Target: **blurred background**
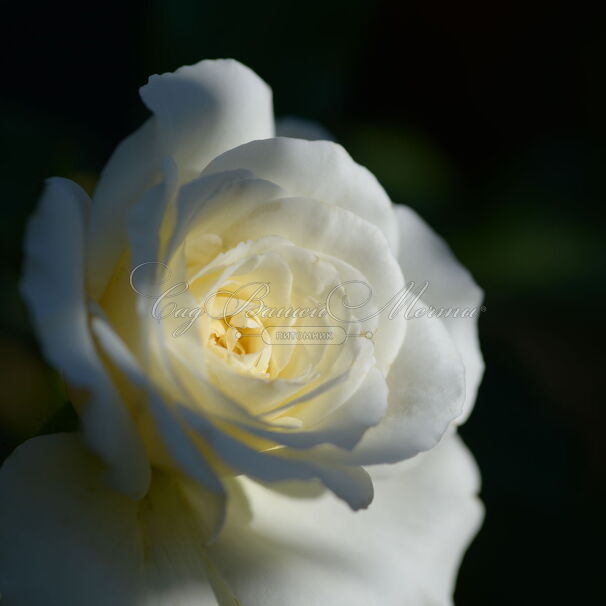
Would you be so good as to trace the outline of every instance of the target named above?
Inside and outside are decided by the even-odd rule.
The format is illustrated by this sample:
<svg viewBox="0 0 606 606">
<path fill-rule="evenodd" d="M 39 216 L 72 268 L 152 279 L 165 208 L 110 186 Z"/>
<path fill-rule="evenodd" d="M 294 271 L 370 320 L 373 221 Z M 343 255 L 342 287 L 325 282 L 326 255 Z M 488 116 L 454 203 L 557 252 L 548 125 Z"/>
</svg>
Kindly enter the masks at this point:
<svg viewBox="0 0 606 606">
<path fill-rule="evenodd" d="M 600 285 L 604 267 L 605 137 L 604 19 L 587 4 L 557 2 L 494 3 L 474 2 L 442 3 L 356 0 L 299 2 L 134 1 L 91 4 L 4 3 L 1 28 L 2 94 L 0 102 L 2 203 L 0 218 L 0 378 L 4 388 L 0 416 L 0 460 L 26 437 L 74 422 L 60 412 L 65 399 L 60 382 L 42 362 L 16 287 L 20 272 L 22 228 L 48 175 L 69 176 L 89 188 L 115 145 L 147 117 L 137 91 L 149 76 L 206 58 L 235 57 L 250 66 L 273 87 L 276 115 L 295 115 L 320 122 L 379 178 L 394 201 L 413 206 L 444 236 L 487 294 L 480 333 L 487 369 L 474 414 L 461 431 L 481 467 L 487 516 L 482 530 L 464 558 L 455 596 L 459 606 L 529 604 L 595 604 L 604 593 L 598 582 L 603 574 L 604 461 L 606 416 L 604 410 L 604 337 L 601 329 L 606 300 Z"/>
</svg>

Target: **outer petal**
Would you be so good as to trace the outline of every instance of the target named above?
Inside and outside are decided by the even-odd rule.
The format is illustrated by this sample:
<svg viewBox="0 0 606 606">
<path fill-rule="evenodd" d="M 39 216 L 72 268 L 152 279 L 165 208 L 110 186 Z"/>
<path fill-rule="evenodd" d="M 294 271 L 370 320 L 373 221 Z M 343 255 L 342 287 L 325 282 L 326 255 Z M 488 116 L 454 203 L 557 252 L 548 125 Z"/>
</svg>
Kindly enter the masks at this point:
<svg viewBox="0 0 606 606">
<path fill-rule="evenodd" d="M 90 201 L 84 191 L 72 182 L 64 179 L 51 179 L 48 183 L 36 213 L 30 221 L 26 237 L 26 258 L 22 289 L 23 295 L 28 304 L 46 358 L 56 368 L 64 373 L 70 384 L 88 392 L 90 396 L 82 411 L 83 428 L 89 442 L 102 459 L 112 467 L 112 477 L 119 488 L 138 498 L 146 492 L 149 481 L 149 467 L 143 446 L 126 409 L 123 405 L 97 354 L 89 329 L 84 288 L 84 240 L 83 223 Z"/>
<path fill-rule="evenodd" d="M 346 460 L 363 465 L 398 462 L 434 447 L 440 440 L 450 424 L 461 412 L 465 394 L 464 369 L 459 355 L 442 323 L 431 318 L 417 318 L 409 321 L 403 346 L 388 374 L 389 402 L 386 415 L 377 426 L 369 429 L 352 453 L 346 454 Z"/>
<path fill-rule="evenodd" d="M 369 511 L 350 513 L 328 494 L 314 500 L 293 498 L 276 493 L 244 480 L 253 513 L 252 527 L 247 531 L 236 521 L 228 524 L 226 532 L 209 551 L 241 602 L 249 606 L 322 606 L 326 604 L 354 606 L 434 606 L 451 604 L 456 572 L 465 549 L 477 530 L 482 517 L 482 508 L 476 497 L 479 481 L 477 471 L 473 461 L 457 436 L 451 436 L 415 465 L 403 464 L 387 469 L 377 468 L 375 501 Z"/>
<path fill-rule="evenodd" d="M 172 156 L 182 170 L 200 171 L 217 155 L 243 143 L 257 139 L 273 137 L 274 127 L 271 89 L 251 70 L 235 60 L 206 61 L 194 65 L 182 67 L 173 73 L 151 76 L 147 84 L 140 91 L 144 102 L 155 115 L 159 126 L 160 143 L 166 154 Z"/>
<path fill-rule="evenodd" d="M 450 604 L 457 567 L 464 550 L 479 524 L 483 510 L 475 497 L 479 482 L 473 462 L 456 436 L 452 436 L 417 463 L 376 469 L 377 500 L 368 512 L 353 514 L 327 494 L 316 500 L 293 499 L 244 480 L 254 519 L 243 514 L 241 501 L 234 497 L 227 530 L 212 547 L 205 547 L 214 507 L 197 488 L 162 475 L 155 478 L 148 497 L 139 504 L 110 490 L 102 481 L 102 468 L 73 433 L 38 437 L 21 446 L 0 469 L 0 589 L 7 604 L 124 605 L 236 606 L 239 602 L 250 606 L 308 606 L 330 604 L 360 606 L 432 605 Z"/>
<path fill-rule="evenodd" d="M 136 525 L 132 523 L 136 514 L 136 502 L 105 487 L 102 478 L 103 469 L 100 463 L 86 451 L 74 434 L 56 434 L 35 438 L 25 443 L 6 461 L 0 473 L 0 592 L 7 605 L 23 605 L 46 604 L 73 606 L 85 604 L 125 606 L 136 603 L 139 572 L 137 559 L 130 556 L 138 551 L 140 543 Z"/>
<path fill-rule="evenodd" d="M 112 271 L 126 245 L 127 214 L 143 193 L 159 179 L 162 171 L 161 164 L 167 155 L 177 163 L 182 181 L 199 173 L 211 159 L 231 148 L 254 139 L 272 137 L 274 132 L 271 89 L 248 68 L 233 60 L 214 61 L 203 61 L 195 65 L 183 67 L 172 73 L 152 76 L 140 92 L 144 102 L 156 114 L 137 131 L 118 146 L 103 172 L 94 197 L 94 204 L 90 219 L 91 231 L 89 246 L 88 276 L 90 292 L 96 298 L 102 295 Z"/>
<path fill-rule="evenodd" d="M 3 604 L 23 606 L 45 604 L 55 606 L 165 606 L 236 606 L 229 590 L 208 559 L 204 546 L 215 515 L 215 505 L 209 495 L 197 488 L 163 475 L 155 475 L 151 489 L 144 501 L 138 503 L 110 489 L 103 481 L 101 464 L 83 445 L 76 434 L 57 434 L 36 438 L 25 443 L 6 461 L 0 472 L 0 588 Z"/>
<path fill-rule="evenodd" d="M 379 227 L 389 242 L 392 251 L 397 251 L 398 236 L 391 203 L 387 195 L 374 176 L 365 168 L 355 163 L 340 145 L 327 141 L 311 141 L 283 138 L 275 138 L 262 141 L 254 141 L 227 152 L 213 161 L 203 173 L 207 174 L 236 169 L 249 169 L 259 178 L 268 180 L 280 186 L 291 196 L 315 199 L 347 209 Z"/>
<path fill-rule="evenodd" d="M 165 442 L 174 461 L 186 475 L 223 499 L 224 491 L 221 482 L 212 467 L 194 444 L 186 431 L 172 413 L 169 406 L 161 397 L 148 377 L 144 374 L 134 358 L 119 337 L 103 319 L 97 317 L 92 320 L 92 329 L 108 359 L 135 385 L 146 394 L 150 413 L 155 422 L 159 434 Z"/>
<path fill-rule="evenodd" d="M 102 295 L 115 265 L 126 243 L 126 218 L 128 210 L 156 180 L 161 170 L 161 151 L 156 144 L 156 120 L 152 117 L 141 127 L 118 145 L 105 167 L 95 190 L 89 222 L 87 245 L 87 288 L 94 299 Z"/>
<path fill-rule="evenodd" d="M 459 263 L 446 243 L 409 207 L 394 206 L 400 232 L 400 248 L 398 257 L 405 276 L 408 281 L 414 281 L 418 286 L 428 281 L 430 285 L 423 295 L 424 303 L 439 308 L 477 308 L 474 318 L 446 318 L 442 320 L 454 341 L 462 357 L 465 368 L 466 400 L 464 408 L 457 422 L 463 423 L 471 412 L 484 369 L 484 364 L 480 349 L 477 328 L 479 310 L 483 297 L 483 292 L 474 281 L 470 273 Z"/>
</svg>

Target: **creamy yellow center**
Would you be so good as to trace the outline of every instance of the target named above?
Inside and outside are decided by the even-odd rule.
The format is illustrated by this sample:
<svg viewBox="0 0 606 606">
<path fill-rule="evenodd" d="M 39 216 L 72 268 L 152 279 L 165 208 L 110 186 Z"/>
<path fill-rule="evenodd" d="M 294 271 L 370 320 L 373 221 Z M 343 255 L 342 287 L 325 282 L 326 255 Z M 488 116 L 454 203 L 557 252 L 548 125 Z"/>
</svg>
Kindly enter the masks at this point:
<svg viewBox="0 0 606 606">
<path fill-rule="evenodd" d="M 214 318 L 211 323 L 207 345 L 214 353 L 241 371 L 256 375 L 270 376 L 271 346 L 265 343 L 261 337 L 264 326 L 260 319 L 254 316 L 249 316 L 242 313 L 237 316 L 227 316 L 220 318 Z"/>
</svg>

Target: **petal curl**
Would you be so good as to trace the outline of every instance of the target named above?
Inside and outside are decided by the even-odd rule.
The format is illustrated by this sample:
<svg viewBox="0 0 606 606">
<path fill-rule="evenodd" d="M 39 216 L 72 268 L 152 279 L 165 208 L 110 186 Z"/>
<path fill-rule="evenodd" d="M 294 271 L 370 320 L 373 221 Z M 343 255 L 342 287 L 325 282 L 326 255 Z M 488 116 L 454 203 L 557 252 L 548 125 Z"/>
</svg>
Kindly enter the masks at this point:
<svg viewBox="0 0 606 606">
<path fill-rule="evenodd" d="M 150 76 L 148 83 L 140 89 L 142 99 L 150 110 L 155 114 L 159 128 L 160 145 L 166 154 L 174 158 L 181 170 L 200 171 L 216 156 L 243 143 L 257 139 L 272 137 L 274 133 L 274 125 L 271 89 L 249 68 L 234 60 L 205 60 L 194 65 L 181 67 L 173 73 Z"/>
</svg>

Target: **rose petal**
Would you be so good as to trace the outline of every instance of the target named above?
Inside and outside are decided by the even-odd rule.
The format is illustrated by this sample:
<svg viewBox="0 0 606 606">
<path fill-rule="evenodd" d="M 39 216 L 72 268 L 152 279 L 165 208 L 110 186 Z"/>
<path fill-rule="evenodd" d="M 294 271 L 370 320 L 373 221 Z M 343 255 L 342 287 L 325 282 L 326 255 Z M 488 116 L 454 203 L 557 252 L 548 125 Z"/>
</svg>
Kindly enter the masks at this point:
<svg viewBox="0 0 606 606">
<path fill-rule="evenodd" d="M 209 537 L 209 529 L 216 525 L 214 519 L 221 510 L 211 494 L 174 478 L 155 472 L 150 492 L 142 502 L 136 502 L 112 490 L 103 481 L 103 465 L 84 447 L 77 434 L 56 434 L 32 439 L 17 449 L 0 470 L 0 587 L 5 604 L 60 604 L 64 606 L 131 606 L 136 603 L 144 606 L 218 604 L 222 606 L 236 606 L 233 596 L 208 558 L 204 547 Z M 218 602 L 213 595 L 214 587 Z"/>
<path fill-rule="evenodd" d="M 162 170 L 161 163 L 167 155 L 178 164 L 181 181 L 195 176 L 214 157 L 233 147 L 255 139 L 273 136 L 274 129 L 271 90 L 254 72 L 236 61 L 230 60 L 203 61 L 195 65 L 183 67 L 172 73 L 151 76 L 147 85 L 142 87 L 140 92 L 144 102 L 156 114 L 137 131 L 119 145 L 106 166 L 96 189 L 90 223 L 94 228 L 91 232 L 88 248 L 88 276 L 90 292 L 95 299 L 102 295 L 112 270 L 126 246 L 126 218 L 130 208 L 158 178 Z"/>
<path fill-rule="evenodd" d="M 249 68 L 234 60 L 206 60 L 190 66 L 184 66 L 174 72 L 150 76 L 148 83 L 140 89 L 142 99 L 158 120 L 160 143 L 164 152 L 174 158 L 181 170 L 201 171 L 215 156 L 248 141 L 271 137 L 274 133 L 274 125 L 271 89 Z"/>
<path fill-rule="evenodd" d="M 469 415 L 475 401 L 477 390 L 483 374 L 484 364 L 480 350 L 477 329 L 479 310 L 483 297 L 483 292 L 475 283 L 470 273 L 459 263 L 446 243 L 410 208 L 403 206 L 394 206 L 400 233 L 400 249 L 398 257 L 407 281 L 414 281 L 418 287 L 429 280 L 429 287 L 422 296 L 426 304 L 439 308 L 473 308 L 477 310 L 474 318 L 442 318 L 461 355 L 465 368 L 466 397 L 465 405 L 458 422 L 462 423 Z"/>
<path fill-rule="evenodd" d="M 234 493 L 227 528 L 214 544 L 205 548 L 215 509 L 204 492 L 171 476 L 155 474 L 149 495 L 140 504 L 111 490 L 102 480 L 103 466 L 84 448 L 76 434 L 58 434 L 29 440 L 8 459 L 0 471 L 0 584 L 6 604 L 118 605 L 205 604 L 264 606 L 307 606 L 311 604 L 342 603 L 353 606 L 450 605 L 456 571 L 465 548 L 477 530 L 483 511 L 477 499 L 478 475 L 472 459 L 455 434 L 415 463 L 375 468 L 377 499 L 367 512 L 353 513 L 328 494 L 316 499 L 291 498 L 242 479 L 252 510 L 252 527 Z"/>
<path fill-rule="evenodd" d="M 223 486 L 211 464 L 207 462 L 201 451 L 195 446 L 186 430 L 171 411 L 170 407 L 156 390 L 150 379 L 144 374 L 134 358 L 120 338 L 102 318 L 95 317 L 92 322 L 92 329 L 99 342 L 100 346 L 109 359 L 133 384 L 146 393 L 149 412 L 154 420 L 157 431 L 162 438 L 171 456 L 180 469 L 193 480 L 206 487 L 224 499 L 224 491 Z"/>
<path fill-rule="evenodd" d="M 277 233 L 295 243 L 317 253 L 345 262 L 359 270 L 367 283 L 363 291 L 362 300 L 370 293 L 371 301 L 367 307 L 360 310 L 356 315 L 364 317 L 364 310 L 371 306 L 381 307 L 403 288 L 404 284 L 402 273 L 397 263 L 390 253 L 387 243 L 379 230 L 372 223 L 349 211 L 312 199 L 285 198 L 251 208 L 242 222 L 236 222 L 223 235 L 225 242 L 232 245 L 246 238 L 256 239 Z M 401 347 L 406 325 L 403 315 L 399 314 L 391 320 L 386 313 L 381 313 L 374 322 L 379 324 L 372 338 L 376 345 L 377 366 L 386 372 Z M 329 306 L 335 311 L 334 298 Z"/>
<path fill-rule="evenodd" d="M 83 225 L 90 201 L 84 191 L 72 181 L 56 178 L 48 181 L 37 211 L 30 220 L 26 236 L 26 256 L 22 292 L 29 306 L 45 357 L 56 368 L 64 373 L 70 385 L 88 392 L 89 397 L 81 412 L 84 431 L 89 442 L 102 459 L 112 467 L 111 473 L 116 485 L 133 496 L 140 497 L 146 492 L 149 481 L 149 467 L 142 443 L 124 406 L 99 358 L 89 331 L 84 288 L 84 236 Z"/>
<path fill-rule="evenodd" d="M 93 196 L 94 203 L 90 215 L 86 252 L 87 262 L 87 285 L 92 298 L 101 298 L 112 272 L 125 246 L 127 235 L 126 217 L 129 210 L 152 184 L 161 171 L 161 155 L 156 143 L 156 119 L 150 118 L 136 131 L 118 145 L 103 170 Z"/>
<path fill-rule="evenodd" d="M 387 405 L 387 388 L 382 374 L 376 367 L 370 369 L 363 382 L 355 393 L 344 403 L 315 426 L 305 430 L 299 431 L 295 430 L 287 431 L 257 425 L 252 422 L 243 422 L 233 421 L 235 425 L 255 435 L 263 437 L 276 443 L 298 449 L 310 448 L 317 445 L 327 443 L 347 449 L 351 449 L 360 441 L 367 430 L 382 421 Z"/>
<path fill-rule="evenodd" d="M 317 479 L 356 509 L 368 506 L 372 498 L 372 485 L 365 471 L 357 465 L 343 465 L 329 453 L 317 454 L 309 451 L 298 453 L 284 451 L 260 452 L 228 434 L 202 414 L 181 406 L 179 410 L 183 425 L 179 421 L 172 409 L 154 390 L 124 346 L 108 325 L 99 318 L 94 318 L 93 327 L 96 335 L 109 358 L 134 382 L 149 392 L 148 400 L 156 425 L 174 462 L 190 477 L 217 494 L 222 494 L 222 488 L 212 468 L 205 460 L 201 451 L 197 450 L 183 426 L 196 433 L 215 455 L 235 470 L 264 481 L 275 482 L 293 479 Z"/>
<path fill-rule="evenodd" d="M 228 518 L 227 527 L 217 543 L 211 546 L 210 554 L 242 603 L 248 606 L 303 606 L 345 603 L 349 606 L 435 606 L 451 604 L 456 573 L 464 551 L 477 530 L 482 519 L 482 507 L 476 497 L 479 482 L 477 468 L 458 436 L 451 436 L 415 464 L 407 463 L 376 469 L 376 496 L 371 508 L 362 512 L 349 512 L 328 493 L 316 499 L 298 499 L 278 494 L 247 480 L 242 480 L 252 508 L 253 521 L 250 529 L 243 528 L 237 519 L 233 522 Z"/>
<path fill-rule="evenodd" d="M 248 445 L 240 439 L 234 437 L 227 431 L 212 423 L 202 415 L 186 407 L 180 407 L 180 415 L 192 430 L 198 434 L 217 456 L 233 469 L 253 478 L 266 482 L 281 482 L 289 480 L 307 480 L 318 479 L 330 490 L 355 510 L 368 507 L 373 497 L 373 488 L 369 476 L 363 468 L 355 465 L 344 465 L 329 453 L 310 450 L 293 452 L 287 449 L 278 449 L 264 452 Z"/>
<path fill-rule="evenodd" d="M 225 153 L 212 161 L 202 174 L 206 175 L 227 170 L 248 169 L 259 178 L 268 180 L 280 186 L 291 196 L 315 199 L 347 209 L 379 227 L 389 242 L 392 251 L 397 252 L 398 236 L 391 203 L 387 195 L 374 176 L 365 168 L 355 163 L 340 145 L 327 141 L 311 141 L 281 138 L 253 141 Z"/>
<path fill-rule="evenodd" d="M 434 447 L 442 437 L 451 422 L 461 413 L 464 397 L 464 371 L 460 357 L 443 323 L 434 318 L 417 318 L 409 320 L 404 344 L 388 375 L 389 401 L 387 412 L 380 424 L 368 430 L 356 448 L 345 456 L 345 460 L 364 465 L 397 462 Z"/>
</svg>

